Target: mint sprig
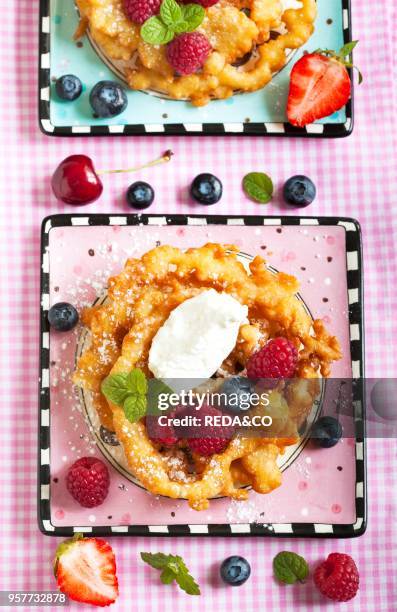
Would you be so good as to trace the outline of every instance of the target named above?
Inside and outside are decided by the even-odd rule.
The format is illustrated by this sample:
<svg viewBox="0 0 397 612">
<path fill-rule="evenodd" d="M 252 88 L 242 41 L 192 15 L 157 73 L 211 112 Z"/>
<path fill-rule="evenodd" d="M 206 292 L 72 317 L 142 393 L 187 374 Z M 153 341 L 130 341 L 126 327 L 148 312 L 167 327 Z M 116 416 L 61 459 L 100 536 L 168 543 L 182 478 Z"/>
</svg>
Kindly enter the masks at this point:
<svg viewBox="0 0 397 612">
<path fill-rule="evenodd" d="M 309 568 L 305 559 L 296 553 L 287 551 L 282 551 L 276 555 L 273 561 L 273 570 L 276 577 L 282 582 L 288 584 L 293 584 L 299 580 L 301 582 L 305 580 L 309 573 Z"/>
<path fill-rule="evenodd" d="M 200 588 L 191 575 L 186 565 L 180 556 L 175 556 L 170 554 L 141 552 L 141 559 L 155 569 L 161 570 L 160 579 L 163 584 L 170 584 L 175 580 L 181 589 L 190 595 L 200 595 Z"/>
<path fill-rule="evenodd" d="M 243 187 L 244 191 L 251 199 L 264 204 L 269 202 L 272 198 L 274 189 L 272 180 L 267 174 L 260 172 L 252 172 L 243 177 Z"/>
<path fill-rule="evenodd" d="M 166 44 L 172 40 L 176 34 L 180 34 L 184 32 L 193 32 L 202 22 L 205 15 L 205 10 L 201 5 L 197 4 L 180 5 L 174 0 L 163 0 L 160 9 L 160 14 L 152 17 L 145 21 L 141 28 L 140 34 L 144 41 L 153 45 L 162 45 Z"/>
<path fill-rule="evenodd" d="M 131 422 L 136 422 L 148 413 L 152 415 L 159 415 L 164 413 L 158 408 L 160 394 L 168 395 L 174 392 L 163 380 L 152 378 L 146 379 L 145 374 L 137 368 L 128 373 L 124 372 L 110 375 L 102 381 L 101 390 L 107 400 L 123 408 L 126 418 Z"/>
<path fill-rule="evenodd" d="M 133 423 L 138 421 L 146 414 L 148 385 L 145 375 L 140 369 L 137 368 L 128 373 L 119 373 L 111 375 L 104 379 L 101 386 L 101 390 L 107 400 L 123 408 L 126 418 Z"/>
</svg>

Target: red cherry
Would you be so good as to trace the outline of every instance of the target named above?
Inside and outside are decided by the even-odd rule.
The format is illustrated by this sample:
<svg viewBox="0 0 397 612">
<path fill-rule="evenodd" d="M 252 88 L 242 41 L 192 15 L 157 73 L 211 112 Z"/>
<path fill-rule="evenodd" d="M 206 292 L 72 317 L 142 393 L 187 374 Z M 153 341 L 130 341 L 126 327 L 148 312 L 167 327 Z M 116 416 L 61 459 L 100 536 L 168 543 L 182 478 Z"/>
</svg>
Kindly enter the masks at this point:
<svg viewBox="0 0 397 612">
<path fill-rule="evenodd" d="M 63 160 L 56 169 L 53 175 L 51 185 L 56 198 L 67 204 L 74 205 L 86 205 L 96 200 L 101 196 L 103 189 L 103 185 L 97 173 L 95 172 L 92 160 L 87 155 L 72 155 Z"/>
</svg>

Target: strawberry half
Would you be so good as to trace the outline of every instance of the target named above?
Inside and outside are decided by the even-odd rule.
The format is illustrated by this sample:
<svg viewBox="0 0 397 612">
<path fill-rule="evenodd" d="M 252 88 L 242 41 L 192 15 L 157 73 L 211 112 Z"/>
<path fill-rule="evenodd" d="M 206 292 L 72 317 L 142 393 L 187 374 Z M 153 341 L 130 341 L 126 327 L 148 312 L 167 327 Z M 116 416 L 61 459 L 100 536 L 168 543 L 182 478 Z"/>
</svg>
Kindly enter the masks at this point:
<svg viewBox="0 0 397 612">
<path fill-rule="evenodd" d="M 106 606 L 114 603 L 118 595 L 118 583 L 116 572 L 115 556 L 111 547 L 106 541 L 96 538 L 84 538 L 82 534 L 76 534 L 73 538 L 65 541 L 58 546 L 56 553 L 54 565 L 54 571 L 60 591 L 66 594 L 70 599 L 98 606 Z"/>
<path fill-rule="evenodd" d="M 344 106 L 351 96 L 351 82 L 347 67 L 353 67 L 350 55 L 358 40 L 347 44 L 337 53 L 330 50 L 317 50 L 312 53 L 304 55 L 294 66 L 291 72 L 289 93 L 287 107 L 287 114 L 288 120 L 293 126 L 301 127 L 332 114 Z M 359 83 L 363 80 L 359 72 Z"/>
</svg>

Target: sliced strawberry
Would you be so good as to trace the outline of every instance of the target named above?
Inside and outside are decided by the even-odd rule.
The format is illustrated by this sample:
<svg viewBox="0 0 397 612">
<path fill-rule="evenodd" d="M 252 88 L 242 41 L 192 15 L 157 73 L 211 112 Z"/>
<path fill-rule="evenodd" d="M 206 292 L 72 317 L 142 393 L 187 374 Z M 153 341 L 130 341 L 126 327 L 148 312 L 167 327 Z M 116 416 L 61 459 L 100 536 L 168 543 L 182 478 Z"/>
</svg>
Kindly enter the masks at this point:
<svg viewBox="0 0 397 612">
<path fill-rule="evenodd" d="M 318 50 L 313 53 L 304 55 L 294 66 L 291 73 L 289 93 L 287 107 L 287 116 L 290 123 L 295 126 L 302 127 L 319 119 L 330 115 L 344 106 L 350 98 L 351 92 L 351 82 L 347 67 L 354 67 L 350 60 L 350 55 L 358 41 L 348 43 L 337 53 L 330 50 Z M 359 72 L 360 78 L 359 83 L 363 79 Z"/>
<path fill-rule="evenodd" d="M 319 119 L 328 116 L 345 105 L 351 94 L 351 82 L 346 67 L 336 60 L 328 58 L 320 54 L 315 53 L 304 55 L 294 66 L 291 73 L 290 85 L 287 109 L 287 116 L 290 123 L 295 126 L 302 127 Z"/>
<path fill-rule="evenodd" d="M 115 556 L 111 547 L 106 541 L 96 538 L 85 538 L 80 534 L 76 534 L 73 538 L 60 544 L 56 553 L 54 571 L 59 589 L 71 599 L 80 602 L 88 603 L 98 606 L 106 606 L 114 603 L 118 595 L 118 583 L 116 572 Z"/>
</svg>

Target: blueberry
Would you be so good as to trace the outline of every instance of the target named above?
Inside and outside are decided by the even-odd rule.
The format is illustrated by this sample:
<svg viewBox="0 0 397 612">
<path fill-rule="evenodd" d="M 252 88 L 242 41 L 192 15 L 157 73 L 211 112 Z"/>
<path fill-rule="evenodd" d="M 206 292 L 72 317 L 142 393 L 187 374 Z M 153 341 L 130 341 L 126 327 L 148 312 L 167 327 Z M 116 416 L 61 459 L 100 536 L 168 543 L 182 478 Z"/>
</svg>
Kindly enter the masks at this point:
<svg viewBox="0 0 397 612">
<path fill-rule="evenodd" d="M 153 202 L 155 194 L 154 190 L 147 182 L 137 181 L 128 188 L 126 196 L 128 204 L 132 207 L 138 209 L 145 209 L 149 207 Z"/>
<path fill-rule="evenodd" d="M 301 207 L 305 207 L 312 203 L 316 195 L 316 188 L 313 182 L 307 177 L 303 175 L 295 175 L 287 180 L 284 186 L 283 194 L 286 202 L 291 205 Z"/>
<path fill-rule="evenodd" d="M 223 398 L 221 407 L 233 413 L 239 414 L 240 412 L 248 409 L 247 403 L 250 395 L 253 389 L 253 381 L 243 376 L 237 376 L 226 379 L 219 390 L 219 393 L 227 395 L 227 399 Z"/>
<path fill-rule="evenodd" d="M 111 81 L 100 81 L 95 85 L 91 91 L 89 99 L 94 112 L 98 117 L 107 118 L 118 115 L 124 111 L 128 104 L 127 96 L 123 87 L 118 83 Z"/>
<path fill-rule="evenodd" d="M 222 562 L 220 569 L 220 575 L 224 582 L 233 586 L 240 586 L 249 578 L 251 571 L 250 565 L 246 559 L 240 556 L 230 556 Z"/>
<path fill-rule="evenodd" d="M 56 92 L 59 98 L 70 101 L 76 100 L 80 96 L 82 92 L 82 84 L 80 80 L 77 76 L 70 74 L 65 75 L 57 79 L 55 86 Z"/>
<path fill-rule="evenodd" d="M 221 181 L 213 175 L 209 173 L 204 173 L 197 176 L 192 183 L 190 191 L 192 198 L 198 202 L 205 205 L 211 205 L 216 203 L 221 199 L 223 190 Z"/>
<path fill-rule="evenodd" d="M 333 417 L 329 416 L 322 416 L 313 425 L 311 433 L 311 437 L 316 445 L 325 448 L 329 448 L 335 446 L 341 438 L 343 433 L 342 427 L 339 421 Z"/>
<path fill-rule="evenodd" d="M 50 324 L 55 330 L 60 331 L 69 331 L 77 325 L 79 318 L 78 312 L 74 306 L 65 302 L 61 302 L 57 303 L 51 307 L 48 313 L 48 320 Z"/>
</svg>

